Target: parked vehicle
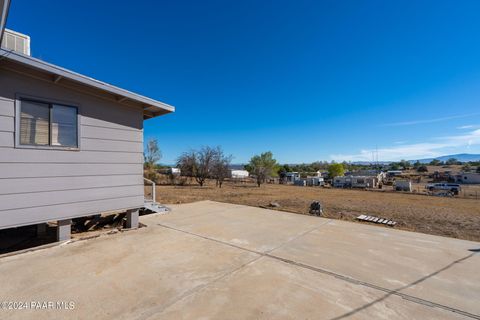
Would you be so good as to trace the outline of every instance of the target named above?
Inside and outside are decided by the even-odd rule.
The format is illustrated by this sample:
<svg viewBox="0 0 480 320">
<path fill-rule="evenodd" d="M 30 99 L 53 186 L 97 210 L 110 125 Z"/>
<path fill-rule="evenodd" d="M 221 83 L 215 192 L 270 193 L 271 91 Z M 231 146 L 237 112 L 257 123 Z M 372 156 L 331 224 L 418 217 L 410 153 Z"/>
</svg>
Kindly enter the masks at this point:
<svg viewBox="0 0 480 320">
<path fill-rule="evenodd" d="M 459 184 L 447 183 L 436 183 L 432 184 L 427 184 L 425 188 L 432 192 L 437 191 L 449 191 L 456 195 L 458 195 L 461 190 L 461 186 Z"/>
</svg>

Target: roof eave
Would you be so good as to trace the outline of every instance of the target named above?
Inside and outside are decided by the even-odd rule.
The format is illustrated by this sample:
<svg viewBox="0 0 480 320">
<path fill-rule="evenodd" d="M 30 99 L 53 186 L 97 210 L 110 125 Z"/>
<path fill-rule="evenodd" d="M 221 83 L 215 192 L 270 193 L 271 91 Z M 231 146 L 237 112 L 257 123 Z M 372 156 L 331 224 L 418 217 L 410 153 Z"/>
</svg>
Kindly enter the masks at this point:
<svg viewBox="0 0 480 320">
<path fill-rule="evenodd" d="M 40 60 L 35 58 L 11 51 L 0 48 L 0 60 L 4 59 L 8 59 L 35 69 L 50 73 L 55 82 L 61 81 L 62 77 L 76 82 L 86 86 L 95 88 L 117 96 L 117 102 L 122 102 L 126 100 L 131 100 L 144 105 L 144 115 L 150 118 L 176 111 L 174 107 L 165 103 L 140 95 L 134 93 L 83 75 Z M 154 111 L 147 112 L 145 109 L 148 109 L 153 107 Z"/>
</svg>

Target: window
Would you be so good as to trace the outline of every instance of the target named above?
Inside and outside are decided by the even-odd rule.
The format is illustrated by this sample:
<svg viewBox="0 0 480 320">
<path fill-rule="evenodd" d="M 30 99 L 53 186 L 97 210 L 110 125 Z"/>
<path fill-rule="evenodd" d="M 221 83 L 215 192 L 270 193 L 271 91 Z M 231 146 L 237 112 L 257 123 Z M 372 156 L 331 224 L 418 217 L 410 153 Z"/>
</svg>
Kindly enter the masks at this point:
<svg viewBox="0 0 480 320">
<path fill-rule="evenodd" d="M 77 117 L 78 111 L 76 107 L 62 105 L 36 101 L 30 100 L 20 100 L 19 145 L 42 146 L 73 148 L 78 148 L 78 125 Z"/>
</svg>

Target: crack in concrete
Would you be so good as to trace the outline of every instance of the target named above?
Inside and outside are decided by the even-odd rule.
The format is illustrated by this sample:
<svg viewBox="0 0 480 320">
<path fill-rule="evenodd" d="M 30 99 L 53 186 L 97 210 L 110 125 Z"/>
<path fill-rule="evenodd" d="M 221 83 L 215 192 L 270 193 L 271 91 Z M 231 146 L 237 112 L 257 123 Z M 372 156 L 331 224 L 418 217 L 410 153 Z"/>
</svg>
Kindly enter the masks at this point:
<svg viewBox="0 0 480 320">
<path fill-rule="evenodd" d="M 331 221 L 331 219 L 319 225 L 298 235 L 277 247 L 266 252 L 262 252 L 246 248 L 220 240 L 206 236 L 183 230 L 170 226 L 158 223 L 156 225 L 169 229 L 187 234 L 207 240 L 208 240 L 259 255 L 259 257 L 220 277 L 202 286 L 195 291 L 195 287 L 187 296 L 191 295 L 209 285 L 239 270 L 263 257 L 267 257 L 273 259 L 295 266 L 334 277 L 341 280 L 354 284 L 367 287 L 379 291 L 386 292 L 385 296 L 375 300 L 362 308 L 368 307 L 374 303 L 381 301 L 392 295 L 400 297 L 408 301 L 432 308 L 436 307 L 447 311 L 456 313 L 471 318 L 480 320 L 480 315 L 473 314 L 465 311 L 427 300 L 403 293 L 398 291 L 405 288 L 401 288 L 393 290 L 386 288 L 367 282 L 359 280 L 325 269 L 316 267 L 298 262 L 290 259 L 283 258 L 269 253 L 282 247 L 290 242 L 318 229 Z M 469 258 L 475 254 L 475 252 L 458 260 L 434 273 L 436 274 L 453 265 Z M 182 297 L 168 305 L 172 305 L 186 297 Z M 424 277 L 412 283 L 416 284 L 424 280 Z M 340 319 L 351 314 L 347 314 L 333 319 Z"/>
</svg>

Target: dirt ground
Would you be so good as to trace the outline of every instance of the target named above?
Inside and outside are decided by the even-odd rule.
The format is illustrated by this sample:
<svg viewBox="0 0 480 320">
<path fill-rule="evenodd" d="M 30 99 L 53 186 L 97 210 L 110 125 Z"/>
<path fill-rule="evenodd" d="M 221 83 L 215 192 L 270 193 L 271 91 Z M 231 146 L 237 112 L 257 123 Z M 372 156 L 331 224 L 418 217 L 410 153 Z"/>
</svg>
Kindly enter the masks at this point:
<svg viewBox="0 0 480 320">
<path fill-rule="evenodd" d="M 398 222 L 395 228 L 412 231 L 476 241 L 480 241 L 480 200 L 455 198 L 436 197 L 414 194 L 342 189 L 333 189 L 314 187 L 303 187 L 267 184 L 259 188 L 251 184 L 242 184 L 226 183 L 221 189 L 215 187 L 214 183 L 210 183 L 206 186 L 202 187 L 192 185 L 184 186 L 157 186 L 157 201 L 166 204 L 173 204 L 186 203 L 203 200 L 209 200 L 260 207 L 267 206 L 272 202 L 277 202 L 280 206 L 277 210 L 308 214 L 309 207 L 311 202 L 317 200 L 321 202 L 324 208 L 324 217 L 353 221 L 360 214 L 366 214 L 384 218 L 388 218 Z"/>
</svg>

